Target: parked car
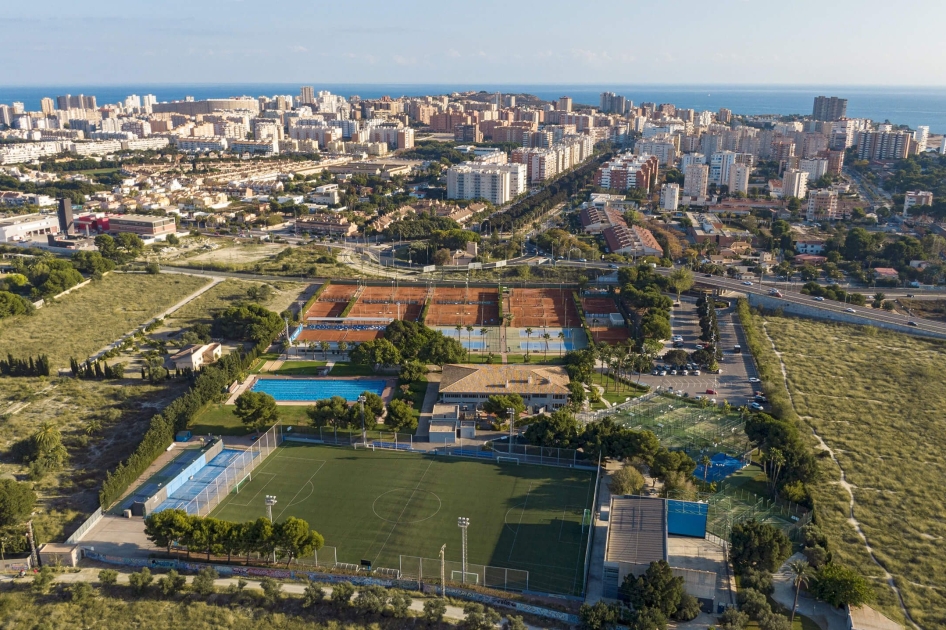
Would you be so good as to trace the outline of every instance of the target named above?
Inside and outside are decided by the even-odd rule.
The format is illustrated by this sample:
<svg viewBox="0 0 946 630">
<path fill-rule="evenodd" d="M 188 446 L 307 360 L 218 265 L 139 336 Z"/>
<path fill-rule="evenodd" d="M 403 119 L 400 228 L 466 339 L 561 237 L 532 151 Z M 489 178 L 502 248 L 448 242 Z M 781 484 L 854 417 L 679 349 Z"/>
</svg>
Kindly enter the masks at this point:
<svg viewBox="0 0 946 630">
<path fill-rule="evenodd" d="M 696 369 L 691 371 L 691 375 L 698 376 L 700 376 L 701 373 L 700 370 Z"/>
<path fill-rule="evenodd" d="M 755 402 L 752 402 L 749 406 L 750 409 L 754 411 L 763 411 L 764 407 L 760 404 Z"/>
<path fill-rule="evenodd" d="M 677 373 L 678 372 L 674 369 L 673 369 L 671 370 L 670 371 L 670 375 L 676 375 Z"/>
<path fill-rule="evenodd" d="M 662 377 L 667 376 L 667 372 L 666 370 L 662 370 L 659 375 Z"/>
<path fill-rule="evenodd" d="M 748 380 L 749 384 L 750 383 L 756 384 L 761 382 L 760 379 L 759 379 L 755 377 L 750 377 Z"/>
<path fill-rule="evenodd" d="M 688 374 L 688 370 L 684 369 L 679 371 L 679 374 L 683 376 L 687 376 Z"/>
<path fill-rule="evenodd" d="M 705 392 L 705 394 L 710 395 L 716 395 L 718 394 L 717 390 L 711 389 L 706 389 Z"/>
</svg>

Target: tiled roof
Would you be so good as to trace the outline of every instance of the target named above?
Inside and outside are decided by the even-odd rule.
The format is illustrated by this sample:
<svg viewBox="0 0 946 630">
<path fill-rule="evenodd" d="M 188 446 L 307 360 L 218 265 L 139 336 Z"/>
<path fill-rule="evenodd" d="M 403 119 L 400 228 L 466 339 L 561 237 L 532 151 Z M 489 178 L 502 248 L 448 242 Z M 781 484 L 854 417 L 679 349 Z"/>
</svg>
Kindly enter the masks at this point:
<svg viewBox="0 0 946 630">
<path fill-rule="evenodd" d="M 569 379 L 565 370 L 557 366 L 530 366 L 506 364 L 507 365 L 444 365 L 439 392 L 444 393 L 461 393 L 470 392 L 503 395 L 508 393 L 529 394 L 568 394 Z"/>
</svg>

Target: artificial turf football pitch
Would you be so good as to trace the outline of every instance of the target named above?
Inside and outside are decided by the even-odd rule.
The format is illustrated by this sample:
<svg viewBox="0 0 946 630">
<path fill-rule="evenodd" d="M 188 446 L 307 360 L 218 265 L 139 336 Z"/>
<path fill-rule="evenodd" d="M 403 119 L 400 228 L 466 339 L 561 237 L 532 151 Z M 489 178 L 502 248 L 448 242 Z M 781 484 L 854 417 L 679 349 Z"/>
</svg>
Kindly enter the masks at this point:
<svg viewBox="0 0 946 630">
<path fill-rule="evenodd" d="M 457 517 L 468 517 L 468 559 L 469 563 L 528 571 L 528 590 L 564 594 L 580 594 L 583 586 L 585 551 L 589 527 L 582 527 L 583 510 L 592 508 L 595 474 L 591 471 L 389 451 L 284 443 L 253 472 L 252 477 L 220 502 L 212 516 L 236 522 L 249 521 L 266 515 L 265 495 L 276 495 L 273 517 L 277 523 L 292 515 L 304 519 L 324 537 L 326 546 L 336 546 L 338 562 L 356 564 L 369 559 L 374 567 L 400 569 L 400 555 L 437 559 L 442 545 L 446 544 L 445 560 L 460 562 L 462 540 Z"/>
</svg>

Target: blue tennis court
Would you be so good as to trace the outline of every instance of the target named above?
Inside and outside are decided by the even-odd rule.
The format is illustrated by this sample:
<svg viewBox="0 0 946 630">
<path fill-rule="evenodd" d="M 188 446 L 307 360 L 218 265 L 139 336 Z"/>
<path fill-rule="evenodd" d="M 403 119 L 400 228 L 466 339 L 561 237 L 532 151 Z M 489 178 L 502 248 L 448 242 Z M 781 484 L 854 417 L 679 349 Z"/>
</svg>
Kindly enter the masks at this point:
<svg viewBox="0 0 946 630">
<path fill-rule="evenodd" d="M 253 386 L 251 391 L 267 393 L 277 401 L 317 401 L 331 398 L 335 396 L 340 396 L 349 402 L 355 402 L 362 393 L 366 391 L 382 396 L 387 381 L 377 380 L 308 379 L 285 379 L 259 378 Z"/>
<path fill-rule="evenodd" d="M 570 341 L 549 341 L 547 345 L 545 341 L 532 341 L 530 342 L 520 342 L 519 345 L 520 349 L 532 352 L 543 352 L 547 349 L 551 352 L 558 352 L 562 350 L 569 351 L 575 349 L 575 344 Z"/>
<path fill-rule="evenodd" d="M 197 513 L 197 504 L 189 505 L 191 501 L 208 487 L 213 485 L 217 479 L 231 463 L 239 457 L 245 457 L 247 463 L 256 457 L 260 456 L 260 451 L 252 449 L 248 450 L 224 449 L 208 463 L 200 469 L 171 494 L 167 499 L 155 508 L 155 512 L 167 509 L 182 509 L 192 513 Z"/>
</svg>

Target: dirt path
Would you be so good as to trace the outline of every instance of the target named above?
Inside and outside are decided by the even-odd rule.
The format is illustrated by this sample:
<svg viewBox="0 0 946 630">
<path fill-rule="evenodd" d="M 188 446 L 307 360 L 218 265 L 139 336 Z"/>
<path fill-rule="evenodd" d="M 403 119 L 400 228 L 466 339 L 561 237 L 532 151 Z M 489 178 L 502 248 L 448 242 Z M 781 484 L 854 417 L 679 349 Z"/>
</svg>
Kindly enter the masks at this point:
<svg viewBox="0 0 946 630">
<path fill-rule="evenodd" d="M 902 595 L 896 584 L 893 576 L 877 558 L 860 524 L 855 515 L 855 497 L 853 491 L 855 487 L 847 481 L 845 472 L 834 452 L 827 444 L 808 421 L 811 416 L 799 416 L 809 427 L 818 444 L 818 449 L 828 453 L 840 472 L 840 477 L 838 484 L 849 494 L 849 515 L 848 522 L 862 540 L 871 559 L 882 571 L 889 587 L 895 592 L 902 612 L 910 624 L 915 628 L 921 628 L 911 617 L 904 603 Z M 762 329 L 779 361 L 780 368 L 783 378 L 785 388 L 792 406 L 797 412 L 789 385 L 787 373 L 782 355 L 778 350 L 772 338 L 768 333 L 763 319 Z"/>
</svg>

